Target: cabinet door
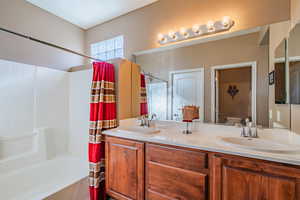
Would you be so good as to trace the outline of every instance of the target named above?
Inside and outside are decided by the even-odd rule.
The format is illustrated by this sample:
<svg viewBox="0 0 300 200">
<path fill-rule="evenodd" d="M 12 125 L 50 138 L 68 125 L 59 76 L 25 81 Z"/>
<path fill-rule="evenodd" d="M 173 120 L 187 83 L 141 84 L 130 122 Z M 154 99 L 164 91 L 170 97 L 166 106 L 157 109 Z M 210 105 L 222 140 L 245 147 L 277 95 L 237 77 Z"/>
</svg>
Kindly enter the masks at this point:
<svg viewBox="0 0 300 200">
<path fill-rule="evenodd" d="M 144 144 L 138 142 L 110 137 L 106 137 L 106 189 L 108 194 L 114 198 L 121 200 L 140 200 L 144 199 Z"/>
<path fill-rule="evenodd" d="M 296 200 L 300 199 L 299 180 L 300 176 L 299 169 L 292 168 L 274 163 L 268 163 L 258 160 L 244 160 L 238 157 L 234 158 L 226 158 L 214 156 L 213 160 L 212 175 L 212 199 L 215 200 Z"/>
</svg>

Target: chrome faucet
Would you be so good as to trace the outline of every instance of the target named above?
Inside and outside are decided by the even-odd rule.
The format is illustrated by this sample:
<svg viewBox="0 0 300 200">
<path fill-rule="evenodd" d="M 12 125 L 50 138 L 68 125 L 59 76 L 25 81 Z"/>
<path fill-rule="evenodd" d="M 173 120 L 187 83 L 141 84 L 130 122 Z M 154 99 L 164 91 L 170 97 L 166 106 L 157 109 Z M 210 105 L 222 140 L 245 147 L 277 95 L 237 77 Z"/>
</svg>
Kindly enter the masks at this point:
<svg viewBox="0 0 300 200">
<path fill-rule="evenodd" d="M 152 114 L 150 119 L 144 116 L 141 116 L 140 120 L 141 120 L 140 126 L 145 127 L 150 127 L 152 122 L 155 117 L 156 119 L 156 114 Z"/>
<path fill-rule="evenodd" d="M 139 120 L 140 120 L 140 126 L 144 127 L 146 124 L 146 117 L 145 116 L 141 116 Z"/>
<path fill-rule="evenodd" d="M 241 137 L 245 137 L 256 138 L 258 137 L 257 131 L 257 127 L 255 125 L 254 126 L 252 122 L 250 122 L 249 118 L 247 118 L 244 120 L 244 124 L 242 125 L 241 136 Z"/>
</svg>

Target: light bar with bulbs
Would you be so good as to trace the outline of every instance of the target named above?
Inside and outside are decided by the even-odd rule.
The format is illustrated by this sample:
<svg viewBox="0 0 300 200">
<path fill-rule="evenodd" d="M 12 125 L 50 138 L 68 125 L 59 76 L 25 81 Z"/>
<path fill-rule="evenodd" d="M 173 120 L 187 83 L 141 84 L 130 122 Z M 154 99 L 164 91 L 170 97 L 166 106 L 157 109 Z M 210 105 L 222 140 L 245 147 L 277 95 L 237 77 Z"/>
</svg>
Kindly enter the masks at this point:
<svg viewBox="0 0 300 200">
<path fill-rule="evenodd" d="M 158 42 L 162 45 L 174 42 L 176 42 L 184 40 L 202 36 L 215 33 L 226 31 L 231 29 L 234 24 L 234 22 L 230 17 L 226 16 L 221 20 L 217 21 L 208 21 L 207 24 L 201 25 L 196 24 L 192 27 L 190 28 L 186 28 L 182 27 L 179 31 L 172 31 L 172 30 L 167 34 L 158 34 Z"/>
</svg>

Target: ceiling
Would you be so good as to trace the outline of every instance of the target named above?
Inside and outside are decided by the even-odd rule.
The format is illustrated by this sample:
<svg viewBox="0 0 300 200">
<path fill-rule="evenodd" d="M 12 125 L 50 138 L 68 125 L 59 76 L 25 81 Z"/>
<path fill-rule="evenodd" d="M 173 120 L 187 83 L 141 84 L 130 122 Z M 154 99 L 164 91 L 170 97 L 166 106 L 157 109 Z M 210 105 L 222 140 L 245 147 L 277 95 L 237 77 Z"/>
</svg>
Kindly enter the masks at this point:
<svg viewBox="0 0 300 200">
<path fill-rule="evenodd" d="M 25 0 L 28 2 L 43 9 L 76 25 L 84 29 L 88 29 L 94 26 L 102 23 L 122 15 L 134 10 L 145 6 L 157 1 L 158 0 Z"/>
</svg>

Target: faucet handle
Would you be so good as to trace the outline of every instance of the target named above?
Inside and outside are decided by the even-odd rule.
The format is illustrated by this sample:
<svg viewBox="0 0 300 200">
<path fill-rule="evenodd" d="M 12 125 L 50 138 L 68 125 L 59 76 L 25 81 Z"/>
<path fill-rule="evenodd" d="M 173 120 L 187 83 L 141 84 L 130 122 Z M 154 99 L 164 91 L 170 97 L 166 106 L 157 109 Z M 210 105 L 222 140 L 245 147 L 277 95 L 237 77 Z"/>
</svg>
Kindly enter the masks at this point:
<svg viewBox="0 0 300 200">
<path fill-rule="evenodd" d="M 151 115 L 151 120 L 150 118 L 151 121 L 157 118 L 157 115 L 155 113 Z"/>
<path fill-rule="evenodd" d="M 258 132 L 257 134 L 258 130 L 257 132 L 257 127 L 254 127 L 252 131 L 252 137 L 254 138 L 258 138 Z"/>
<path fill-rule="evenodd" d="M 140 116 L 139 118 L 140 122 L 140 126 L 144 126 L 145 124 L 145 117 L 144 116 Z"/>
<path fill-rule="evenodd" d="M 241 133 L 241 137 L 246 137 L 245 129 L 246 128 L 242 126 Z"/>
<path fill-rule="evenodd" d="M 258 138 L 258 127 L 260 126 L 254 125 L 250 127 L 251 131 L 251 137 L 254 138 Z"/>
</svg>

